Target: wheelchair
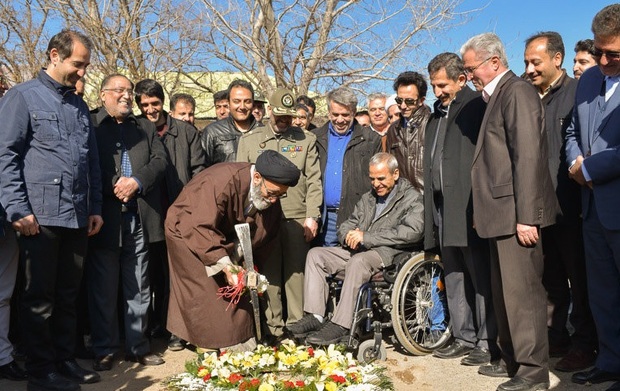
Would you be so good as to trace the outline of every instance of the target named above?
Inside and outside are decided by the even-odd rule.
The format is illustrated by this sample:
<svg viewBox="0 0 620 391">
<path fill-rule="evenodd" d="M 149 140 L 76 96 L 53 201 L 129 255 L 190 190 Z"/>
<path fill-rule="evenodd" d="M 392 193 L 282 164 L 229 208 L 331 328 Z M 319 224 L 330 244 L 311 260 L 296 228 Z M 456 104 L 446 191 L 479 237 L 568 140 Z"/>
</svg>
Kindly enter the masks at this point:
<svg viewBox="0 0 620 391">
<path fill-rule="evenodd" d="M 409 353 L 415 355 L 426 355 L 443 346 L 451 337 L 443 271 L 439 256 L 428 252 L 403 253 L 395 259 L 393 264 L 381 270 L 362 286 L 358 294 L 354 312 L 352 325 L 349 335 L 341 341 L 349 351 L 353 351 L 360 362 L 368 363 L 378 360 L 385 360 L 387 356 L 383 335 L 384 331 L 388 331 L 392 343 L 396 342 Z M 344 275 L 336 274 L 327 277 L 330 290 L 330 298 L 328 304 L 328 317 L 337 304 Z"/>
</svg>

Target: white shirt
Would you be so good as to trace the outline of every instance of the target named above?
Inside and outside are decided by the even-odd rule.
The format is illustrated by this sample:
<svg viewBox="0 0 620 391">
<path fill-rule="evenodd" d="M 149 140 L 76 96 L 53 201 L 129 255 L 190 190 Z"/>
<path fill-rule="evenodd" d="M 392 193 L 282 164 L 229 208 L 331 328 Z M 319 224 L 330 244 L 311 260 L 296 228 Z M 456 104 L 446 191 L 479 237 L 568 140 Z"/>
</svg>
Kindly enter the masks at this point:
<svg viewBox="0 0 620 391">
<path fill-rule="evenodd" d="M 503 72 L 499 74 L 490 82 L 484 87 L 482 92 L 483 98 L 487 104 L 502 77 L 509 71 L 508 69 Z"/>
</svg>

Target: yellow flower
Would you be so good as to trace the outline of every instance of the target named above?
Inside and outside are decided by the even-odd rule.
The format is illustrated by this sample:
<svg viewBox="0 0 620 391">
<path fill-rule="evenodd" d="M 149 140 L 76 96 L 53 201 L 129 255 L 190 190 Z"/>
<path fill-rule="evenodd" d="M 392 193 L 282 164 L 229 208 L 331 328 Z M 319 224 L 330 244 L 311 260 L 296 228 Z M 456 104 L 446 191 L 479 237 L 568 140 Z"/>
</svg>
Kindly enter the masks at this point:
<svg viewBox="0 0 620 391">
<path fill-rule="evenodd" d="M 261 391 L 274 391 L 275 389 L 273 385 L 267 383 L 263 383 L 259 386 L 258 390 Z"/>
<path fill-rule="evenodd" d="M 334 382 L 329 381 L 331 382 L 325 382 L 325 390 L 328 391 L 336 391 L 338 388 L 337 384 Z"/>
</svg>

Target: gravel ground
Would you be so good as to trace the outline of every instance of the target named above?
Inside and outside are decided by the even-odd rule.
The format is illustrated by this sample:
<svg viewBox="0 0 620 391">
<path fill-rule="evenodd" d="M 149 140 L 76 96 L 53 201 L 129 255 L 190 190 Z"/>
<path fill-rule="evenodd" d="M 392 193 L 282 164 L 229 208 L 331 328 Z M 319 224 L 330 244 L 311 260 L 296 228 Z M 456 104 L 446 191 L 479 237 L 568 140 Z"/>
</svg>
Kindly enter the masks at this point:
<svg viewBox="0 0 620 391">
<path fill-rule="evenodd" d="M 458 359 L 450 360 L 443 360 L 428 356 L 413 356 L 403 353 L 391 346 L 388 346 L 388 357 L 385 363 L 393 380 L 396 390 L 401 391 L 417 390 L 415 391 L 460 391 L 495 390 L 497 386 L 505 380 L 485 377 L 477 374 L 477 368 L 461 366 Z M 153 344 L 154 352 L 160 352 L 166 361 L 165 365 L 154 367 L 145 367 L 135 363 L 120 361 L 116 361 L 113 370 L 108 372 L 101 372 L 102 379 L 100 383 L 82 386 L 83 391 L 106 391 L 115 390 L 138 391 L 144 390 L 153 391 L 161 391 L 165 389 L 160 382 L 168 376 L 184 371 L 184 363 L 194 357 L 194 353 L 187 350 L 179 352 L 166 351 L 163 340 L 156 340 Z M 552 370 L 551 377 L 551 390 L 563 390 L 604 391 L 611 383 L 589 386 L 580 386 L 570 382 L 570 375 Z M 26 391 L 26 382 L 13 382 L 3 379 L 0 382 L 0 391 Z M 86 368 L 90 368 L 93 363 L 89 360 L 78 360 Z M 555 363 L 558 359 L 552 359 L 551 364 Z"/>
</svg>

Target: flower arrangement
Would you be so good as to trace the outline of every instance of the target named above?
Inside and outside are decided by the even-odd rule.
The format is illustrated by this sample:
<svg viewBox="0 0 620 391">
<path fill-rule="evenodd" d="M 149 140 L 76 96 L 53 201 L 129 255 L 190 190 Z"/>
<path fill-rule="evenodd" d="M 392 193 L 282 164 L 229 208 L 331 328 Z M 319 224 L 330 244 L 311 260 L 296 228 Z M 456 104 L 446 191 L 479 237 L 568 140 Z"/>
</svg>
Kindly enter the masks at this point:
<svg viewBox="0 0 620 391">
<path fill-rule="evenodd" d="M 220 287 L 217 294 L 218 298 L 231 299 L 226 309 L 228 310 L 231 305 L 237 305 L 242 295 L 248 291 L 250 287 L 255 287 L 260 297 L 267 289 L 270 284 L 265 276 L 256 272 L 256 267 L 254 272 L 248 272 L 244 269 L 238 266 L 234 266 L 231 270 L 236 285 L 230 286 Z"/>
<path fill-rule="evenodd" d="M 344 347 L 331 345 L 326 349 L 315 349 L 305 346 L 298 346 L 292 341 L 286 340 L 278 347 L 269 347 L 260 345 L 253 351 L 235 353 L 223 352 L 219 354 L 212 352 L 201 353 L 195 360 L 186 363 L 186 372 L 172 377 L 166 380 L 168 389 L 178 391 L 200 390 L 211 391 L 239 390 L 244 391 L 328 391 L 346 390 L 350 391 L 393 390 L 393 386 L 390 380 L 385 374 L 385 368 L 372 365 L 360 365 L 353 359 L 352 354 L 344 352 Z"/>
</svg>

